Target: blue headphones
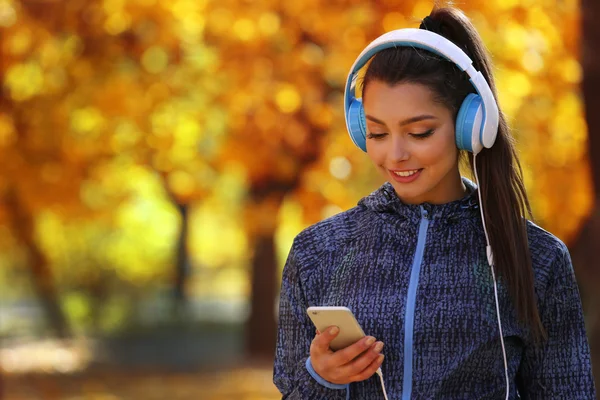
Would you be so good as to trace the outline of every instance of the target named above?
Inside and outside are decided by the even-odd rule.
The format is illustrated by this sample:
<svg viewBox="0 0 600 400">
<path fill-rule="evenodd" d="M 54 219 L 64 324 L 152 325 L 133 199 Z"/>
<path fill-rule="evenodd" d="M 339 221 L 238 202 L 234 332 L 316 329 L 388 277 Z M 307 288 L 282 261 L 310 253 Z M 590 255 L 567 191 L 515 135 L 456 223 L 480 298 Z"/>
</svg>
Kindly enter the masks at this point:
<svg viewBox="0 0 600 400">
<path fill-rule="evenodd" d="M 444 37 L 428 30 L 408 28 L 389 32 L 376 39 L 365 48 L 354 63 L 348 76 L 345 89 L 344 104 L 346 125 L 350 136 L 355 145 L 366 152 L 366 119 L 361 99 L 355 98 L 355 89 L 358 72 L 377 52 L 390 47 L 408 46 L 428 50 L 453 62 L 469 75 L 470 81 L 476 90 L 477 94 L 472 93 L 467 95 L 462 104 L 457 115 L 455 131 L 457 148 L 477 154 L 484 148 L 490 148 L 494 143 L 497 133 L 499 117 L 498 107 L 491 90 L 483 75 L 475 69 L 470 58 L 456 45 Z"/>
</svg>

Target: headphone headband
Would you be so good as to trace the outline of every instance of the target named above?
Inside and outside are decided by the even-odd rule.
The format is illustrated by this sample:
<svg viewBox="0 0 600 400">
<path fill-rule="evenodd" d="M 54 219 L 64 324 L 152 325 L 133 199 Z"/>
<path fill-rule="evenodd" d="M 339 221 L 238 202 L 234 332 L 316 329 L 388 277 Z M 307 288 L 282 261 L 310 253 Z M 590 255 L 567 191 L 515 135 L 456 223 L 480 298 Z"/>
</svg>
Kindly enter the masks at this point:
<svg viewBox="0 0 600 400">
<path fill-rule="evenodd" d="M 496 139 L 499 117 L 498 107 L 490 87 L 481 73 L 474 68 L 472 61 L 458 46 L 439 34 L 421 29 L 407 28 L 388 32 L 374 40 L 362 51 L 352 66 L 346 82 L 344 101 L 347 128 L 351 133 L 351 123 L 348 117 L 350 105 L 355 97 L 355 91 L 357 72 L 378 52 L 388 48 L 402 46 L 420 48 L 437 54 L 454 63 L 469 75 L 470 81 L 481 98 L 483 105 L 483 123 L 479 132 L 481 144 L 487 148 L 491 147 Z M 353 141 L 358 145 L 352 135 L 351 136 Z"/>
</svg>

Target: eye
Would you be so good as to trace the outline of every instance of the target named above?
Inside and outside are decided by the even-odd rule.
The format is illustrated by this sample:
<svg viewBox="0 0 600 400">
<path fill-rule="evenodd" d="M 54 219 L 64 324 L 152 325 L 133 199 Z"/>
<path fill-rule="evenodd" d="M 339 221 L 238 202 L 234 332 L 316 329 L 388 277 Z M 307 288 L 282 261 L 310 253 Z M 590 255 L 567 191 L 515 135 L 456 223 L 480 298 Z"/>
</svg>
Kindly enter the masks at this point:
<svg viewBox="0 0 600 400">
<path fill-rule="evenodd" d="M 387 135 L 387 133 L 368 133 L 366 137 L 369 139 L 380 139 Z"/>
<path fill-rule="evenodd" d="M 427 131 L 426 132 L 417 134 L 418 133 L 411 133 L 410 135 L 413 137 L 417 139 L 424 139 L 430 136 L 434 133 L 434 129 L 431 129 Z"/>
</svg>

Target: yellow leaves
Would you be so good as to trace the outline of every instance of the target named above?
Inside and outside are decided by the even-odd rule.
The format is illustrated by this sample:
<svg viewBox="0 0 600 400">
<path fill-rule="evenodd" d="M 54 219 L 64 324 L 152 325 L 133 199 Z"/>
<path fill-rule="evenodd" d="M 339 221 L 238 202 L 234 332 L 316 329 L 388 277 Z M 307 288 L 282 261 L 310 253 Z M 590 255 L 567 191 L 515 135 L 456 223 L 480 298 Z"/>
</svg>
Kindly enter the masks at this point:
<svg viewBox="0 0 600 400">
<path fill-rule="evenodd" d="M 108 14 L 112 14 L 120 12 L 125 6 L 126 2 L 126 0 L 104 0 L 102 1 L 103 5 L 103 8 L 107 15 Z"/>
<path fill-rule="evenodd" d="M 208 0 L 176 0 L 171 3 L 171 7 L 174 15 L 181 20 L 185 20 L 189 16 L 203 11 L 207 4 Z"/>
<path fill-rule="evenodd" d="M 543 33 L 543 37 L 548 41 L 550 46 L 556 46 L 561 44 L 562 40 L 556 25 L 552 20 L 548 12 L 539 6 L 533 6 L 528 9 L 527 18 L 527 24 L 529 27 L 537 29 Z"/>
<path fill-rule="evenodd" d="M 119 153 L 125 150 L 131 149 L 139 143 L 142 136 L 142 134 L 135 122 L 128 120 L 123 120 L 117 124 L 110 140 L 111 147 L 114 153 Z"/>
<path fill-rule="evenodd" d="M 108 17 L 105 22 L 104 27 L 107 32 L 112 35 L 118 35 L 123 32 L 130 28 L 132 21 L 131 16 L 127 13 L 123 11 L 119 11 L 121 12 L 110 13 Z"/>
<path fill-rule="evenodd" d="M 332 204 L 327 204 L 326 206 L 322 208 L 321 219 L 324 219 L 329 218 L 344 211 L 342 208 L 336 205 Z"/>
<path fill-rule="evenodd" d="M 521 0 L 495 0 L 495 7 L 503 11 L 506 11 L 512 8 L 519 6 L 522 2 Z"/>
<path fill-rule="evenodd" d="M 507 82 L 505 87 L 508 93 L 519 100 L 524 97 L 528 96 L 530 94 L 531 90 L 530 78 L 525 74 L 519 71 L 511 71 L 507 77 Z"/>
<path fill-rule="evenodd" d="M 15 142 L 17 138 L 13 120 L 12 117 L 4 113 L 0 113 L 0 148 L 9 146 Z"/>
<path fill-rule="evenodd" d="M 167 184 L 170 189 L 177 197 L 185 202 L 191 198 L 196 188 L 196 183 L 193 176 L 189 172 L 185 171 L 177 170 L 179 171 L 173 171 L 168 174 Z"/>
<path fill-rule="evenodd" d="M 22 55 L 29 51 L 33 41 L 33 36 L 31 30 L 26 26 L 15 31 L 12 35 L 8 35 L 5 39 L 4 48 L 10 53 L 14 55 Z"/>
<path fill-rule="evenodd" d="M 144 68 L 150 73 L 157 74 L 163 71 L 167 67 L 169 59 L 167 52 L 163 48 L 156 46 L 152 46 L 145 51 L 142 56 L 141 62 Z"/>
<path fill-rule="evenodd" d="M 83 204 L 88 207 L 92 210 L 100 210 L 109 206 L 109 204 L 107 196 L 101 185 L 96 182 L 86 182 L 88 181 L 82 183 L 80 190 L 80 197 Z"/>
<path fill-rule="evenodd" d="M 379 17 L 377 12 L 375 11 L 376 7 L 374 7 L 372 2 L 360 2 L 347 10 L 346 15 L 346 20 L 345 22 L 347 26 L 360 28 L 361 31 L 372 26 L 375 23 L 379 22 Z"/>
<path fill-rule="evenodd" d="M 544 66 L 544 60 L 541 54 L 537 51 L 531 49 L 526 51 L 523 55 L 521 63 L 523 68 L 530 73 L 533 74 L 537 73 L 543 70 Z"/>
<path fill-rule="evenodd" d="M 309 65 L 313 66 L 321 64 L 325 56 L 323 49 L 317 45 L 313 43 L 306 43 L 302 48 L 301 53 L 301 57 L 302 61 Z"/>
<path fill-rule="evenodd" d="M 41 176 L 44 181 L 50 184 L 54 184 L 58 182 L 63 175 L 63 167 L 57 163 L 49 162 L 44 164 L 41 170 Z"/>
<path fill-rule="evenodd" d="M 527 45 L 527 32 L 523 26 L 512 20 L 508 20 L 503 24 L 501 32 L 503 41 L 505 54 L 504 55 L 505 58 L 517 57 L 524 52 Z"/>
<path fill-rule="evenodd" d="M 302 100 L 299 93 L 293 85 L 289 84 L 284 84 L 277 91 L 275 95 L 275 101 L 280 111 L 286 113 L 292 113 L 298 110 L 302 104 Z"/>
<path fill-rule="evenodd" d="M 329 171 L 331 175 L 337 179 L 342 180 L 346 180 L 350 176 L 352 169 L 351 165 L 347 158 L 343 157 L 335 157 L 330 161 L 329 166 Z"/>
<path fill-rule="evenodd" d="M 42 68 L 45 70 L 59 65 L 63 51 L 62 47 L 62 43 L 57 40 L 45 40 L 39 47 L 38 52 L 39 62 Z"/>
<path fill-rule="evenodd" d="M 343 40 L 346 47 L 351 50 L 356 50 L 360 51 L 367 45 L 366 40 L 364 32 L 362 29 L 356 26 L 351 26 L 343 32 Z"/>
<path fill-rule="evenodd" d="M 174 139 L 175 146 L 184 147 L 190 147 L 195 148 L 202 133 L 201 127 L 195 116 L 188 114 L 181 114 L 179 117 L 174 128 Z"/>
<path fill-rule="evenodd" d="M 0 27 L 7 28 L 12 26 L 16 23 L 17 19 L 17 13 L 14 4 L 13 0 L 0 0 Z"/>
<path fill-rule="evenodd" d="M 331 106 L 328 104 L 311 104 L 309 110 L 309 118 L 311 123 L 317 127 L 325 130 L 330 128 L 334 121 L 334 113 Z"/>
<path fill-rule="evenodd" d="M 70 72 L 72 77 L 76 83 L 80 83 L 87 82 L 92 76 L 95 72 L 90 60 L 86 59 L 77 59 L 74 63 L 70 68 Z"/>
<path fill-rule="evenodd" d="M 132 21 L 131 15 L 125 10 L 126 4 L 125 0 L 103 0 L 103 7 L 106 17 L 104 24 L 104 30 L 111 35 L 118 35 L 130 28 Z"/>
<path fill-rule="evenodd" d="M 178 35 L 180 42 L 188 44 L 197 44 L 202 42 L 202 36 L 207 22 L 204 10 L 207 3 L 206 0 L 199 1 L 189 0 L 178 0 L 171 2 L 164 2 L 166 7 L 169 7 L 174 17 L 177 21 L 177 24 L 174 28 Z"/>
<path fill-rule="evenodd" d="M 203 45 L 197 45 L 186 48 L 186 60 L 189 61 L 192 66 L 199 71 L 204 71 L 207 73 L 214 73 L 218 66 L 219 58 L 219 54 L 217 50 Z"/>
<path fill-rule="evenodd" d="M 18 102 L 28 100 L 42 92 L 44 83 L 43 72 L 39 64 L 32 62 L 18 64 L 10 67 L 6 73 L 5 84 L 8 89 L 9 89 L 11 97 Z"/>
<path fill-rule="evenodd" d="M 264 12 L 260 17 L 258 21 L 258 25 L 259 29 L 263 35 L 267 36 L 271 36 L 277 33 L 280 27 L 280 20 L 279 16 L 275 13 L 271 12 Z"/>
<path fill-rule="evenodd" d="M 239 18 L 233 25 L 233 32 L 240 40 L 245 41 L 250 41 L 254 39 L 256 35 L 257 31 L 255 23 L 251 19 L 247 18 Z"/>
<path fill-rule="evenodd" d="M 253 122 L 260 131 L 269 134 L 269 132 L 276 128 L 279 115 L 278 116 L 278 111 L 274 110 L 273 108 L 266 105 L 262 105 L 257 111 Z"/>
<path fill-rule="evenodd" d="M 170 172 L 173 168 L 173 164 L 171 160 L 167 154 L 158 152 L 152 156 L 151 165 L 154 169 L 160 172 Z"/>
<path fill-rule="evenodd" d="M 560 73 L 565 82 L 573 84 L 579 84 L 582 78 L 582 69 L 580 63 L 575 58 L 571 57 L 566 57 L 557 63 Z"/>
<path fill-rule="evenodd" d="M 207 18 L 207 26 L 211 32 L 217 35 L 223 35 L 230 30 L 234 22 L 234 15 L 230 9 L 224 8 L 217 8 L 210 12 Z"/>
<path fill-rule="evenodd" d="M 280 134 L 284 142 L 293 150 L 300 154 L 303 149 L 308 149 L 311 145 L 315 145 L 315 143 L 311 143 L 311 139 L 317 139 L 312 135 L 310 134 L 309 127 L 303 124 L 296 120 L 288 120 L 285 125 L 283 130 Z"/>
<path fill-rule="evenodd" d="M 98 109 L 91 107 L 86 107 L 81 109 L 77 109 L 72 112 L 70 120 L 71 129 L 76 134 L 90 138 L 97 138 L 100 134 L 106 123 L 106 120 Z"/>
<path fill-rule="evenodd" d="M 161 82 L 157 82 L 152 84 L 151 84 L 145 94 L 145 99 L 150 106 L 154 106 L 155 104 L 164 102 L 171 96 L 171 92 L 169 88 L 165 83 Z"/>
<path fill-rule="evenodd" d="M 329 54 L 325 61 L 323 74 L 325 79 L 329 84 L 334 85 L 344 85 L 349 69 L 353 60 L 349 60 L 349 55 L 333 51 L 331 54 Z M 356 57 L 358 54 L 353 53 L 352 56 Z"/>
<path fill-rule="evenodd" d="M 585 121 L 582 114 L 580 98 L 575 94 L 568 94 L 558 100 L 555 113 L 551 121 L 550 129 L 551 139 L 551 144 L 548 148 L 548 152 L 547 157 L 550 164 L 555 167 L 563 166 L 572 160 L 581 158 L 586 150 L 586 133 L 587 129 Z"/>
<path fill-rule="evenodd" d="M 507 115 L 512 116 L 521 108 L 525 98 L 531 93 L 532 87 L 530 79 L 530 76 L 518 70 L 508 69 L 510 70 L 499 70 L 496 75 L 496 79 L 498 91 L 499 102 L 503 110 Z"/>
<path fill-rule="evenodd" d="M 250 9 L 243 13 L 237 14 L 232 13 L 229 9 L 221 8 L 216 8 L 209 12 L 206 24 L 209 31 L 217 35 L 222 36 L 227 35 L 238 41 L 246 43 L 246 46 L 252 46 L 264 39 L 273 38 L 279 40 L 286 40 L 285 35 L 281 35 L 281 19 L 278 14 L 267 10 Z"/>
<path fill-rule="evenodd" d="M 382 20 L 383 29 L 385 33 L 386 32 L 397 29 L 406 28 L 407 24 L 405 17 L 402 13 L 397 12 L 393 12 L 395 11 L 386 13 Z"/>
<path fill-rule="evenodd" d="M 425 0 L 419 0 L 414 3 L 412 10 L 411 18 L 412 17 L 422 19 L 426 16 L 430 14 L 431 10 L 433 9 L 433 5 L 431 1 Z"/>
</svg>

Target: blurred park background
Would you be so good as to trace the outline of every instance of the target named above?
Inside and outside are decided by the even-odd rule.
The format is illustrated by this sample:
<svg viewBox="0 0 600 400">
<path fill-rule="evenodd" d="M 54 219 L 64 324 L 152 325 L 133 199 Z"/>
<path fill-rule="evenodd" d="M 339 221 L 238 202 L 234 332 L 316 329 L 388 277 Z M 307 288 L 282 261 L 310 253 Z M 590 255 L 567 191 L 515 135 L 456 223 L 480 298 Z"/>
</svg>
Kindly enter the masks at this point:
<svg viewBox="0 0 600 400">
<path fill-rule="evenodd" d="M 397 0 L 0 0 L 0 334 L 1 392 L 6 399 L 274 399 L 279 397 L 271 381 L 278 291 L 282 267 L 294 236 L 306 226 L 350 207 L 381 184 L 367 157 L 349 141 L 343 119 L 343 86 L 352 61 L 369 41 L 391 29 L 417 26 L 433 7 L 433 1 Z M 494 58 L 500 103 L 514 129 L 536 221 L 569 244 L 579 280 L 596 370 L 600 366 L 600 276 L 596 267 L 600 254 L 600 212 L 596 199 L 600 184 L 600 4 L 592 0 L 495 0 L 456 3 L 473 20 Z"/>
</svg>

